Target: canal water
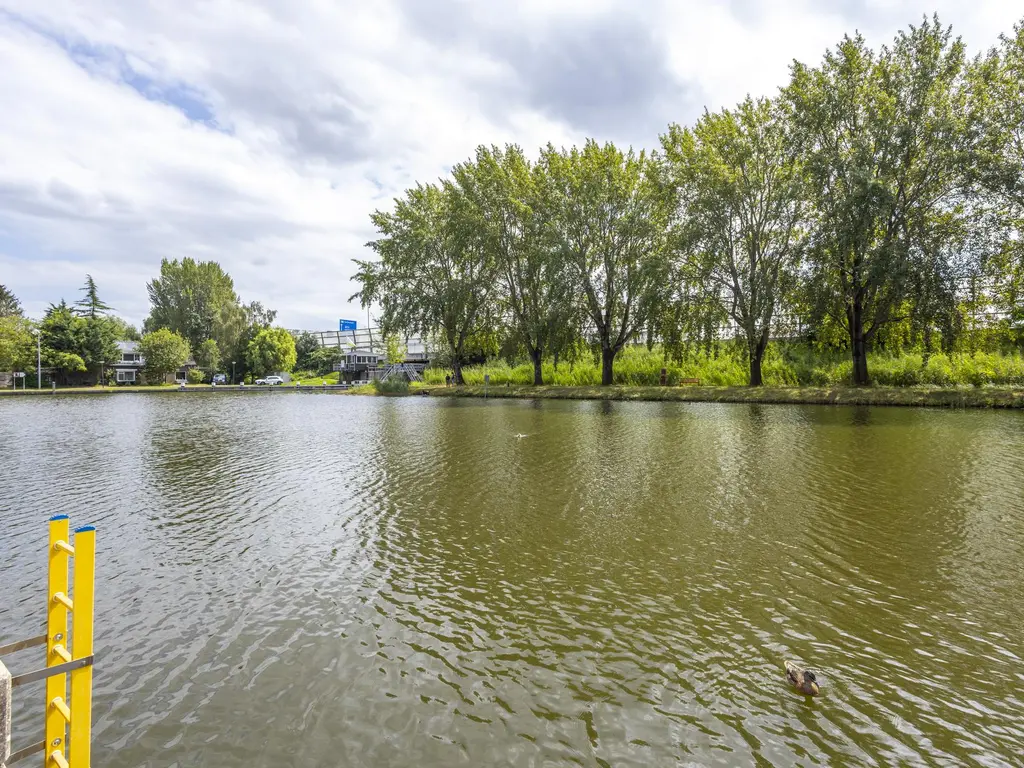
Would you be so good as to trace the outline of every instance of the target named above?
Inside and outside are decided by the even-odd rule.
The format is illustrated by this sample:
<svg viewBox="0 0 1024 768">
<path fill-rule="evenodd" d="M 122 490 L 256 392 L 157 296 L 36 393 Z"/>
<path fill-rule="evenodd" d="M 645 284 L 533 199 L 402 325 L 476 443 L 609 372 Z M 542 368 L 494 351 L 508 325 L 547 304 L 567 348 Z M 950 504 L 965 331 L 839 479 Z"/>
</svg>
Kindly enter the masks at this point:
<svg viewBox="0 0 1024 768">
<path fill-rule="evenodd" d="M 97 526 L 99 536 L 94 764 L 107 768 L 339 766 L 1021 765 L 1024 737 L 1024 413 L 705 404 L 399 399 L 272 392 L 0 399 L 0 643 L 37 633 L 44 611 L 46 518 L 58 512 Z M 16 698 L 15 749 L 40 738 L 43 690 L 37 683 Z M 823 694 L 810 701 L 786 689 L 781 668 L 784 658 L 800 659 L 817 671 Z M 16 673 L 37 666 L 35 650 L 8 659 Z"/>
</svg>

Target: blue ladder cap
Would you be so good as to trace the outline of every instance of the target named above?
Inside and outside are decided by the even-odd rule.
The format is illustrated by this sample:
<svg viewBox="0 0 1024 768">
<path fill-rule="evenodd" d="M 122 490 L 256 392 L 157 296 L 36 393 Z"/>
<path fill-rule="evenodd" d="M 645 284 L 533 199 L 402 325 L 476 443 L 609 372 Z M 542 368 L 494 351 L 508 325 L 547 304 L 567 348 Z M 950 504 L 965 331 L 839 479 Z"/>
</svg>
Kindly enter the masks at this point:
<svg viewBox="0 0 1024 768">
<path fill-rule="evenodd" d="M 48 521 L 56 521 L 69 519 L 68 515 L 64 514 L 59 514 L 51 517 Z"/>
<path fill-rule="evenodd" d="M 74 531 L 75 533 L 88 532 L 95 532 L 96 528 L 92 525 L 87 525 L 75 529 Z"/>
</svg>

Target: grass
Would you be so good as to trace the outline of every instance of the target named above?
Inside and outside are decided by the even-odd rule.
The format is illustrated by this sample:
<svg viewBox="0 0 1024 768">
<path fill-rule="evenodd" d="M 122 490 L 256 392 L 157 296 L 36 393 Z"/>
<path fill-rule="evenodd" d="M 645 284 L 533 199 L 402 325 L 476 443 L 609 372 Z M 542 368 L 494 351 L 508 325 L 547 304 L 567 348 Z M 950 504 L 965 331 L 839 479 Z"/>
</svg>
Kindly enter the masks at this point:
<svg viewBox="0 0 1024 768">
<path fill-rule="evenodd" d="M 340 374 L 338 371 L 320 375 L 310 371 L 300 371 L 292 374 L 292 379 L 287 385 L 294 385 L 297 383 L 302 386 L 319 386 L 326 382 L 329 385 L 338 383 Z"/>
<path fill-rule="evenodd" d="M 432 396 L 463 397 L 564 399 L 583 400 L 717 402 L 897 406 L 921 406 L 959 408 L 1024 408 L 1024 387 L 974 387 L 947 389 L 924 387 L 742 387 L 715 387 L 693 386 L 668 387 L 630 386 L 489 386 L 485 392 L 484 386 L 447 387 L 430 386 L 429 391 Z"/>
<path fill-rule="evenodd" d="M 874 384 L 885 387 L 906 387 L 1019 386 L 1024 385 L 1024 356 L 980 353 L 954 355 L 934 354 L 925 362 L 921 353 L 906 353 L 899 355 L 869 354 L 869 371 Z M 695 355 L 681 362 L 667 360 L 658 348 L 630 347 L 621 352 L 615 363 L 614 384 L 625 386 L 659 386 L 661 367 L 667 368 L 667 381 L 670 386 L 678 385 L 683 379 L 699 379 L 702 385 L 717 387 L 743 387 L 748 383 L 749 372 L 747 364 L 735 356 L 725 353 L 715 356 Z M 847 356 L 815 354 L 805 347 L 772 346 L 762 367 L 766 387 L 837 387 L 850 385 L 852 381 L 852 363 Z M 481 387 L 487 374 L 492 386 L 529 386 L 533 380 L 532 364 L 524 363 L 511 366 L 501 360 L 463 369 L 465 384 Z M 552 361 L 545 361 L 543 368 L 544 382 L 550 386 L 571 387 L 600 385 L 600 366 L 595 359 L 587 358 L 572 365 L 563 362 L 555 369 Z M 443 384 L 447 369 L 428 369 L 423 376 L 428 384 Z"/>
</svg>

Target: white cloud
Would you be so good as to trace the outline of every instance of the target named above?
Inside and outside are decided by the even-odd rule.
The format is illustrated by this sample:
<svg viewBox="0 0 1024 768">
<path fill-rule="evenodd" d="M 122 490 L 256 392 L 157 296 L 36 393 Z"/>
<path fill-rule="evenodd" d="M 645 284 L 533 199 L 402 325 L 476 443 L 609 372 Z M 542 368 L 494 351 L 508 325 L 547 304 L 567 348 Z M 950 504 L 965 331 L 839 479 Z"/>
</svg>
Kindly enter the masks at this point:
<svg viewBox="0 0 1024 768">
<path fill-rule="evenodd" d="M 792 57 L 814 61 L 845 32 L 858 28 L 876 45 L 933 8 L 916 1 L 849 0 L 838 5 L 786 0 L 767 10 L 755 0 L 712 2 L 585 0 L 491 4 L 458 0 L 394 0 L 374 3 L 276 0 L 167 3 L 111 0 L 0 0 L 0 101 L 6 108 L 0 127 L 0 280 L 17 292 L 32 315 L 63 296 L 72 300 L 88 271 L 98 280 L 106 300 L 136 323 L 149 311 L 144 287 L 164 257 L 216 258 L 232 275 L 241 296 L 278 308 L 283 325 L 324 329 L 359 310 L 345 304 L 353 291 L 351 258 L 367 256 L 361 245 L 372 236 L 368 214 L 415 181 L 436 178 L 482 143 L 518 142 L 530 150 L 546 142 L 573 143 L 588 135 L 651 147 L 666 121 L 690 122 L 704 107 L 726 106 L 748 93 L 770 93 L 783 83 Z M 967 8 L 954 0 L 939 0 L 938 11 L 976 50 L 990 45 L 1020 14 L 998 0 L 979 0 Z"/>
</svg>

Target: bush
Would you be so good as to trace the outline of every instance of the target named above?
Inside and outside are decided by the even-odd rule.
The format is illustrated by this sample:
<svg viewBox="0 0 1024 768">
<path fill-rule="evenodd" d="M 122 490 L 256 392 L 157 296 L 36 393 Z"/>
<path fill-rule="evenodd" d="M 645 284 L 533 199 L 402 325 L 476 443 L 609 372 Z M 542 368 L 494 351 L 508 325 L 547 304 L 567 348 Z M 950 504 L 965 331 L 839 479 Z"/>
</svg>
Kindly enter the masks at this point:
<svg viewBox="0 0 1024 768">
<path fill-rule="evenodd" d="M 404 378 L 389 378 L 388 380 L 382 381 L 378 379 L 374 379 L 370 384 L 378 394 L 406 394 L 409 390 L 409 382 Z"/>
<path fill-rule="evenodd" d="M 190 384 L 202 384 L 206 377 L 205 373 L 200 369 L 196 367 L 188 369 L 186 373 L 187 382 Z"/>
</svg>

